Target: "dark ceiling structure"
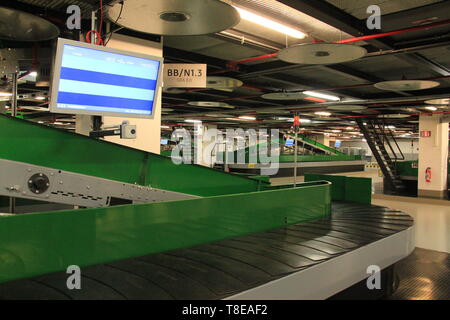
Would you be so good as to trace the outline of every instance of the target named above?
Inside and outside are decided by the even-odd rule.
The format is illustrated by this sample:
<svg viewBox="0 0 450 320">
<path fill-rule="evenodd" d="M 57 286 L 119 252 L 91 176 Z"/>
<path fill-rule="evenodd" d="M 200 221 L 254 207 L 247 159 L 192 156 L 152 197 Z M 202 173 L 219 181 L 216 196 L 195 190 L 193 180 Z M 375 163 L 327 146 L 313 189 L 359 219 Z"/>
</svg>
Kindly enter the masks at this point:
<svg viewBox="0 0 450 320">
<path fill-rule="evenodd" d="M 354 126 L 356 118 L 385 116 L 387 123 L 396 127 L 399 137 L 417 132 L 418 114 L 431 112 L 425 100 L 450 98 L 450 1 L 423 0 L 359 1 L 335 0 L 267 0 L 235 0 L 232 4 L 248 9 L 301 30 L 308 34 L 305 39 L 290 39 L 274 32 L 243 23 L 223 32 L 200 36 L 179 36 L 161 37 L 132 31 L 116 26 L 111 27 L 115 32 L 157 41 L 163 41 L 165 61 L 175 63 L 207 63 L 209 76 L 229 77 L 243 81 L 243 86 L 226 91 L 212 88 L 200 89 L 165 90 L 162 100 L 163 124 L 169 126 L 189 125 L 184 120 L 195 119 L 221 127 L 240 126 L 290 128 L 293 114 L 312 121 L 304 124 L 304 131 L 329 132 Z M 364 58 L 340 64 L 316 65 L 291 64 L 278 59 L 276 54 L 280 49 L 297 44 L 326 41 L 333 42 L 344 40 L 364 47 L 368 53 Z M 69 4 L 80 5 L 84 18 L 89 18 L 91 11 L 98 8 L 99 0 L 25 0 L 15 1 L 3 0 L 2 5 L 32 12 L 53 22 L 63 30 L 65 11 Z M 59 122 L 60 117 L 67 120 L 67 116 L 51 115 L 45 112 L 45 103 L 33 101 L 33 95 L 48 95 L 47 88 L 37 87 L 29 81 L 21 83 L 19 93 L 24 95 L 23 101 L 30 107 L 39 107 L 44 109 L 22 109 L 35 115 L 35 120 L 50 123 Z M 439 86 L 425 90 L 409 91 L 385 91 L 373 86 L 380 82 L 393 80 L 426 80 L 439 82 Z M 314 91 L 339 97 L 341 101 L 329 101 L 317 99 L 277 100 L 263 99 L 262 95 L 270 93 L 297 93 L 305 90 Z M 49 58 L 52 48 L 52 42 L 33 43 L 2 42 L 2 48 L 21 50 L 39 47 L 39 57 Z M 366 8 L 372 4 L 378 5 L 382 10 L 381 30 L 368 30 L 366 23 L 367 15 Z M 196 101 L 223 102 L 234 108 L 200 107 L 188 103 Z M 358 111 L 340 110 L 332 106 L 349 105 L 361 105 L 367 108 Z M 36 56 L 21 59 L 20 70 L 27 71 Z M 450 109 L 448 105 L 437 105 L 433 112 L 449 113 Z M 239 121 L 238 116 L 252 116 L 256 121 Z M 112 5 L 117 1 L 103 1 L 105 8 Z M 62 36 L 75 36 L 66 30 Z M 83 22 L 89 29 L 89 23 L 87 19 Z M 331 113 L 325 117 L 317 113 Z"/>
</svg>

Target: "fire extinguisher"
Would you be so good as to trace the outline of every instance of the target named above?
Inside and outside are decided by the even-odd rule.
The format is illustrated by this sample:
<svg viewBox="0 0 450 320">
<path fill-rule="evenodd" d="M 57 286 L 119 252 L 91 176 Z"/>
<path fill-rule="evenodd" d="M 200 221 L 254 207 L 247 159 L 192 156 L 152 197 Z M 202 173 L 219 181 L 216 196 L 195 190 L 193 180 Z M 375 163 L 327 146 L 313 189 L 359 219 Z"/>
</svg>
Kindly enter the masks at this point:
<svg viewBox="0 0 450 320">
<path fill-rule="evenodd" d="M 425 172 L 425 179 L 427 183 L 430 183 L 431 182 L 432 172 L 430 167 L 428 167 Z"/>
</svg>

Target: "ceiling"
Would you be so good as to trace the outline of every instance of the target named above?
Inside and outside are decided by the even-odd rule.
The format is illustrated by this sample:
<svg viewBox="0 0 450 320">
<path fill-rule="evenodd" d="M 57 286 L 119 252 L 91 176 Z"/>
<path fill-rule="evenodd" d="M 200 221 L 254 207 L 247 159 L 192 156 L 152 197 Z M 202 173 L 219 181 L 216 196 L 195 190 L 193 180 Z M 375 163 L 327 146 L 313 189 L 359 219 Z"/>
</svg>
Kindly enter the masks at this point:
<svg viewBox="0 0 450 320">
<path fill-rule="evenodd" d="M 450 97 L 450 24 L 358 42 L 367 49 L 368 55 L 361 59 L 346 63 L 329 65 L 301 65 L 282 62 L 275 57 L 243 63 L 234 63 L 230 69 L 230 62 L 265 55 L 294 44 L 321 41 L 331 42 L 375 33 L 366 27 L 367 7 L 373 4 L 380 6 L 382 13 L 382 33 L 450 20 L 450 1 L 427 0 L 361 0 L 306 0 L 302 1 L 288 0 L 227 0 L 227 2 L 300 30 L 307 34 L 305 39 L 294 39 L 244 21 L 233 28 L 220 33 L 200 36 L 163 37 L 165 62 L 207 63 L 209 75 L 231 77 L 243 81 L 244 85 L 230 92 L 208 89 L 187 89 L 179 93 L 163 93 L 163 124 L 171 126 L 188 125 L 184 119 L 196 119 L 223 127 L 231 126 L 275 128 L 289 128 L 292 123 L 286 119 L 298 112 L 303 119 L 316 119 L 315 112 L 331 111 L 333 120 L 320 119 L 304 125 L 305 131 L 326 132 L 351 126 L 357 117 L 371 117 L 387 114 L 407 114 L 408 118 L 388 119 L 388 123 L 400 129 L 397 135 L 402 136 L 417 131 L 417 119 L 420 112 L 426 112 L 424 101 L 436 97 Z M 36 8 L 50 20 L 63 16 L 68 4 L 79 4 L 86 15 L 98 6 L 99 0 L 30 0 L 6 1 L 3 5 Z M 285 101 L 267 100 L 260 97 L 264 94 L 278 92 L 294 92 L 303 90 L 313 90 L 339 96 L 342 102 L 319 103 L 307 100 Z M 428 79 L 440 82 L 440 86 L 432 89 L 418 91 L 400 92 L 385 91 L 375 88 L 374 84 L 382 80 Z M 24 109 L 34 120 L 73 129 L 73 119 L 60 115 L 51 115 L 40 110 Z M 25 50 L 20 63 L 24 72 L 34 57 L 30 53 L 31 44 L 17 43 L 3 43 L 3 47 Z M 339 112 L 326 109 L 332 104 L 349 104 L 367 105 L 367 110 L 355 112 Z M 203 108 L 187 105 L 193 101 L 209 101 L 226 102 L 235 109 Z M 46 95 L 45 88 L 36 88 L 32 81 L 23 81 L 20 86 L 20 93 Z M 45 107 L 45 102 L 34 100 L 28 96 L 20 101 L 20 105 Z M 229 120 L 243 115 L 257 117 L 256 121 Z M 140 37 L 149 36 L 123 29 L 118 31 Z M 47 42 L 38 44 L 40 52 L 53 45 Z M 450 108 L 442 106 L 436 112 L 450 112 Z M 107 6 L 114 1 L 103 1 Z M 47 54 L 40 54 L 44 61 Z"/>
</svg>

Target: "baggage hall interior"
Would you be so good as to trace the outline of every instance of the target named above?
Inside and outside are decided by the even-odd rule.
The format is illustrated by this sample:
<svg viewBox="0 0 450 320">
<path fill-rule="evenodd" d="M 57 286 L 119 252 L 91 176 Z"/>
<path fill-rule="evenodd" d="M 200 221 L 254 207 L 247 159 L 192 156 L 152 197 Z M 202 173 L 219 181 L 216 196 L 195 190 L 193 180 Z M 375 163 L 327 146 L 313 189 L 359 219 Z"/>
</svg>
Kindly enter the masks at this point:
<svg viewBox="0 0 450 320">
<path fill-rule="evenodd" d="M 265 302 L 274 301 L 325 300 L 450 300 L 450 126 L 450 1 L 438 0 L 277 0 L 2 0 L 0 4 L 0 300 L 178 300 L 182 307 L 168 309 L 180 316 L 208 316 L 264 315 Z M 224 300 L 237 308 L 209 309 L 212 300 Z"/>
</svg>

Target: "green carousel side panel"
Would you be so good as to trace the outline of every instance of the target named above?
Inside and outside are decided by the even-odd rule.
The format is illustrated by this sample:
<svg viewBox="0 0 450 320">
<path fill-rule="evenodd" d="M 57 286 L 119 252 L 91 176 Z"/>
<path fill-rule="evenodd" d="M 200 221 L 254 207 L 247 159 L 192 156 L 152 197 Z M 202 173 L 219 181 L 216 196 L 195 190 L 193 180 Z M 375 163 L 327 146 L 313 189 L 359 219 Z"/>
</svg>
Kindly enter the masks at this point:
<svg viewBox="0 0 450 320">
<path fill-rule="evenodd" d="M 0 217 L 0 282 L 7 281 L 64 270 L 71 265 L 85 266 L 108 262 L 180 248 L 190 247 L 195 245 L 258 232 L 296 223 L 325 217 L 331 214 L 330 184 L 326 182 L 308 184 L 304 187 L 269 191 L 219 196 L 180 201 L 77 210 Z"/>
</svg>

